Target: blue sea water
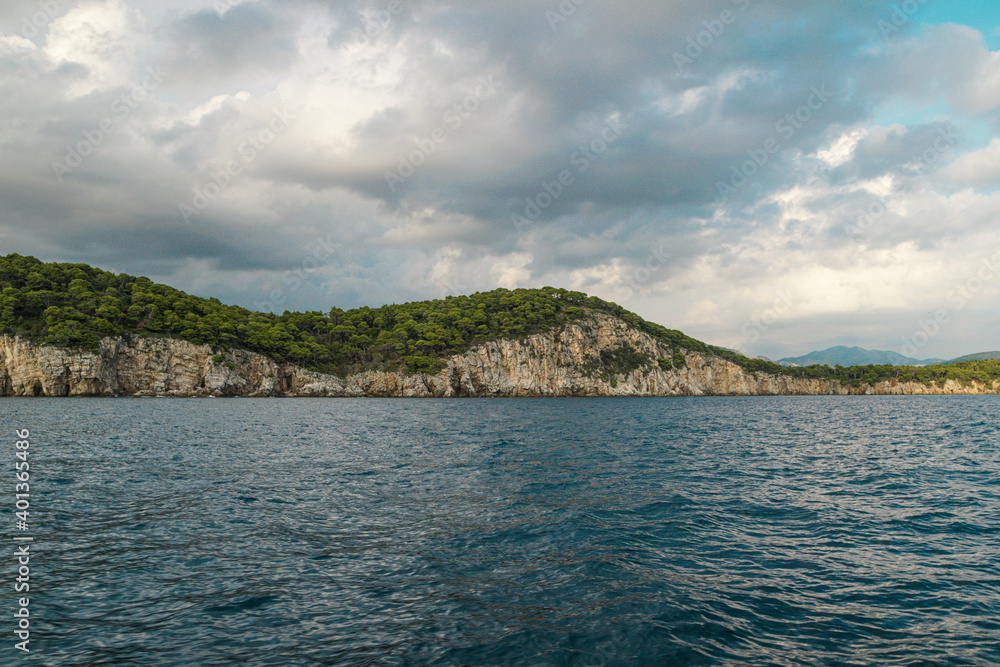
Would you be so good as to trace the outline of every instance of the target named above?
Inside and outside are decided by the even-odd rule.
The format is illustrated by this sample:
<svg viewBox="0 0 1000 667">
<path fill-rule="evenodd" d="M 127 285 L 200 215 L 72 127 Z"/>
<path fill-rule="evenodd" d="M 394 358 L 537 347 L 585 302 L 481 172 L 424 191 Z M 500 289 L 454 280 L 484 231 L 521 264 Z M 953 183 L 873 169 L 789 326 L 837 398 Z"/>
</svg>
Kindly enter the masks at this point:
<svg viewBox="0 0 1000 667">
<path fill-rule="evenodd" d="M 1000 665 L 1000 405 L 996 397 L 761 397 L 755 398 L 466 400 L 318 399 L 3 399 L 0 406 L 6 534 L 15 535 L 13 497 L 14 428 L 31 429 L 31 652 L 26 656 L 14 649 L 14 547 L 3 548 L 0 665 Z"/>
</svg>

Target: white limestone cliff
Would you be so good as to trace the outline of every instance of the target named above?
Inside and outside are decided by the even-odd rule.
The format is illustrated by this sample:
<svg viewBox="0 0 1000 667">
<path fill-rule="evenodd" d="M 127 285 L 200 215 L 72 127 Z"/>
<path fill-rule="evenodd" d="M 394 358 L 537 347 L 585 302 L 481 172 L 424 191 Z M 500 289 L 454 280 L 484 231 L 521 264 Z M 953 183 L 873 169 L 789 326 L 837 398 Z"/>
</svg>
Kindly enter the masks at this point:
<svg viewBox="0 0 1000 667">
<path fill-rule="evenodd" d="M 781 375 L 754 374 L 723 358 L 687 351 L 685 368 L 663 370 L 654 361 L 672 357 L 672 348 L 610 316 L 593 312 L 586 320 L 522 340 L 496 340 L 450 358 L 445 369 L 436 374 L 368 371 L 342 378 L 276 362 L 261 355 L 234 349 L 220 357 L 210 346 L 164 338 L 138 338 L 130 344 L 119 338 L 102 340 L 96 352 L 38 345 L 20 337 L 0 336 L 0 396 L 331 396 L 427 397 L 642 396 L 886 394 L 967 394 L 998 393 L 1000 383 L 963 385 L 950 379 L 942 386 L 890 381 L 850 388 L 836 381 L 797 379 Z M 587 366 L 602 350 L 616 350 L 625 347 L 647 355 L 652 363 L 627 373 L 607 378 Z"/>
</svg>

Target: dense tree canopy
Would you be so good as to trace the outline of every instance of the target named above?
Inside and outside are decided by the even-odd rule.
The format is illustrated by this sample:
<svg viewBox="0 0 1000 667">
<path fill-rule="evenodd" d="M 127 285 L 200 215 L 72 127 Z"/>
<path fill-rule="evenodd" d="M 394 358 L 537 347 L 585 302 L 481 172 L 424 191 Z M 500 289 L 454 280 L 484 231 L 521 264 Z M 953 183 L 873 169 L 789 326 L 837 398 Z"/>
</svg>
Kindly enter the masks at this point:
<svg viewBox="0 0 1000 667">
<path fill-rule="evenodd" d="M 588 307 L 635 317 L 620 308 L 577 292 L 551 288 L 531 290 L 497 290 L 465 296 L 373 308 L 305 312 L 261 313 L 222 304 L 219 300 L 196 297 L 141 277 L 117 275 L 82 264 L 43 263 L 34 258 L 11 255 L 0 259 L 0 330 L 46 343 L 94 349 L 105 336 L 162 335 L 225 348 L 236 347 L 258 352 L 280 361 L 291 362 L 325 371 L 342 373 L 367 367 L 405 366 L 410 370 L 433 370 L 441 366 L 444 357 L 467 350 L 473 345 L 500 338 L 522 338 L 580 319 Z M 681 333 L 655 328 L 666 336 L 686 340 Z"/>
<path fill-rule="evenodd" d="M 0 332 L 21 335 L 36 341 L 71 347 L 96 348 L 103 337 L 147 335 L 166 336 L 224 348 L 241 348 L 322 371 L 342 374 L 366 368 L 404 368 L 410 371 L 432 371 L 442 367 L 446 357 L 498 338 L 522 338 L 579 320 L 589 310 L 611 314 L 673 348 L 671 358 L 647 359 L 633 350 L 608 351 L 595 357 L 595 371 L 606 374 L 657 365 L 666 369 L 684 366 L 683 350 L 723 356 L 751 371 L 807 378 L 836 379 L 856 385 L 889 379 L 937 382 L 950 378 L 966 383 L 1000 378 L 1000 361 L 979 361 L 922 368 L 886 366 L 785 368 L 770 362 L 747 358 L 732 351 L 708 345 L 670 329 L 647 321 L 617 305 L 582 293 L 555 288 L 499 290 L 437 300 L 344 310 L 262 313 L 223 304 L 217 299 L 196 297 L 145 278 L 107 272 L 82 264 L 46 263 L 16 254 L 0 257 Z"/>
</svg>

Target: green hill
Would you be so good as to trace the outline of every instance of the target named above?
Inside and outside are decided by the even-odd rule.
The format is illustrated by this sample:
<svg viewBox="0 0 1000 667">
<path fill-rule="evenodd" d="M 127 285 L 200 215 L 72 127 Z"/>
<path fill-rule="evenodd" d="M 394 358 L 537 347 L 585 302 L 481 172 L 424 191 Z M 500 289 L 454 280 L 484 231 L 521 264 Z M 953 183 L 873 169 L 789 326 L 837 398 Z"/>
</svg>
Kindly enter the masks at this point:
<svg viewBox="0 0 1000 667">
<path fill-rule="evenodd" d="M 778 374 L 801 378 L 834 379 L 857 385 L 891 379 L 929 383 L 951 378 L 964 382 L 1000 379 L 1000 361 L 971 361 L 952 365 L 918 368 L 877 365 L 847 367 L 818 365 L 788 369 L 763 359 L 749 359 L 733 351 L 703 343 L 677 331 L 647 321 L 616 304 L 578 292 L 555 288 L 498 290 L 466 296 L 347 310 L 263 313 L 221 303 L 218 299 L 196 297 L 146 278 L 108 272 L 84 264 L 44 263 L 34 258 L 13 254 L 0 258 L 0 333 L 19 335 L 41 343 L 95 349 L 102 337 L 164 336 L 225 349 L 239 348 L 319 371 L 341 375 L 373 368 L 411 372 L 439 370 L 449 357 L 498 338 L 519 339 L 584 319 L 592 312 L 609 314 L 673 348 L 672 359 L 641 360 L 668 368 L 684 365 L 684 351 L 723 357 L 752 372 Z M 626 349 L 606 363 L 635 364 Z"/>
<path fill-rule="evenodd" d="M 985 352 L 968 355 L 942 362 L 942 364 L 953 364 L 972 361 L 981 361 L 996 360 L 1000 359 L 1000 351 L 993 351 L 991 352 Z"/>
<path fill-rule="evenodd" d="M 631 325 L 683 349 L 708 351 L 708 346 L 685 335 L 645 321 L 617 305 L 576 292 L 556 288 L 499 290 L 459 297 L 370 308 L 304 312 L 262 313 L 223 304 L 217 299 L 196 297 L 142 277 L 114 274 L 82 264 L 47 263 L 14 254 L 0 258 L 0 331 L 41 342 L 94 350 L 103 336 L 165 336 L 224 348 L 237 347 L 316 370 L 341 374 L 368 368 L 404 368 L 409 371 L 434 370 L 444 365 L 442 360 L 478 344 L 502 338 L 522 338 L 582 319 L 588 309 L 620 317 Z"/>
</svg>

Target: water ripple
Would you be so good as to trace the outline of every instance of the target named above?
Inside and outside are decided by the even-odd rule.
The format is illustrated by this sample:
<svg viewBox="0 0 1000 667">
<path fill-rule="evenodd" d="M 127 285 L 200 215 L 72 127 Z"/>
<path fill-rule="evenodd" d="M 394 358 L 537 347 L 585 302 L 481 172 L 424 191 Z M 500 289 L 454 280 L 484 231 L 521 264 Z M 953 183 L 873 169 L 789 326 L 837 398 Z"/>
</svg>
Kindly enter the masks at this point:
<svg viewBox="0 0 1000 667">
<path fill-rule="evenodd" d="M 42 665 L 983 665 L 1000 664 L 1000 424 L 992 397 L 820 397 L 812 398 L 467 401 L 345 400 L 4 400 L 3 427 L 33 430 L 33 516 L 36 520 L 31 654 L 23 663 Z"/>
</svg>

